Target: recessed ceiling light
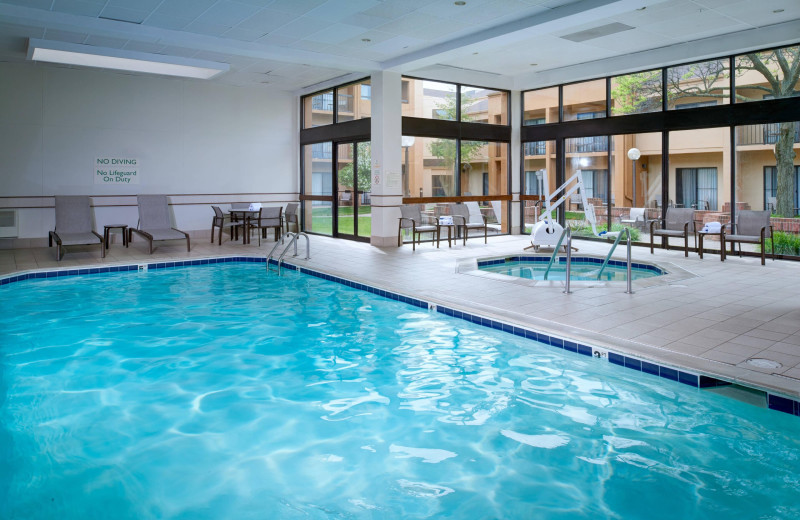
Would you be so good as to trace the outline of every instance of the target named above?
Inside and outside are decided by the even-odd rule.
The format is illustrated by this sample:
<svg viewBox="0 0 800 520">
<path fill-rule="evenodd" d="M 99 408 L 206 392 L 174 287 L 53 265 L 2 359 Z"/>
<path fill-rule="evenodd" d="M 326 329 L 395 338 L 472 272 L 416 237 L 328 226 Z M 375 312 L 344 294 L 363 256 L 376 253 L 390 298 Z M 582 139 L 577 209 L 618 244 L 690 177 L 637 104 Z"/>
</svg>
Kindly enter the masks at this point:
<svg viewBox="0 0 800 520">
<path fill-rule="evenodd" d="M 208 79 L 230 69 L 229 64 L 171 56 L 159 55 L 56 41 L 45 41 L 31 38 L 29 42 L 27 60 L 100 68 L 204 79 Z"/>
<path fill-rule="evenodd" d="M 643 7 L 635 9 L 638 11 L 641 11 L 646 10 L 646 6 Z"/>
<path fill-rule="evenodd" d="M 532 63 L 529 65 L 533 67 L 538 66 L 538 63 Z"/>
<path fill-rule="evenodd" d="M 454 5 L 458 6 L 462 6 L 466 5 L 466 2 L 464 1 L 459 0 L 454 2 Z"/>
<path fill-rule="evenodd" d="M 784 9 L 776 9 L 772 11 L 774 12 L 772 13 L 776 13 L 775 14 L 784 12 Z"/>
<path fill-rule="evenodd" d="M 476 55 L 480 54 L 478 53 L 480 52 L 474 52 L 471 54 Z"/>
<path fill-rule="evenodd" d="M 367 43 L 371 42 L 371 39 L 367 38 L 362 38 L 361 41 L 365 43 Z"/>
</svg>

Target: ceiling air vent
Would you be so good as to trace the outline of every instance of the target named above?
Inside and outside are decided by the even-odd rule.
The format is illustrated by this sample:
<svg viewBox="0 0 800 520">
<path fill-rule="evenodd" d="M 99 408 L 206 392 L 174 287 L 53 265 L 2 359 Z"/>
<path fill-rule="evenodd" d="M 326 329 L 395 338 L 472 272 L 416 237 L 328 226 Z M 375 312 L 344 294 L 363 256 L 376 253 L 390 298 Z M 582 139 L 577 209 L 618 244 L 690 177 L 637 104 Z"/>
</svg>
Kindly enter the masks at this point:
<svg viewBox="0 0 800 520">
<path fill-rule="evenodd" d="M 634 27 L 621 23 L 615 22 L 612 23 L 581 31 L 561 36 L 561 38 L 569 40 L 578 43 L 594 39 L 629 30 L 634 29 Z"/>
</svg>

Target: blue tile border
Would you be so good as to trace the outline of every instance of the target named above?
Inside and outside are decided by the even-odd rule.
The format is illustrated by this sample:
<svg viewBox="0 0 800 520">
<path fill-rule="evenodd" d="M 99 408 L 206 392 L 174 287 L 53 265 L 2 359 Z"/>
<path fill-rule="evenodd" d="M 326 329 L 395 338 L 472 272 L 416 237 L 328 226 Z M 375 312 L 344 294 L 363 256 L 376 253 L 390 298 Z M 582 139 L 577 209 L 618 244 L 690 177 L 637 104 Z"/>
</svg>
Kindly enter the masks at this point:
<svg viewBox="0 0 800 520">
<path fill-rule="evenodd" d="M 303 267 L 284 262 L 283 268 L 343 285 L 424 309 L 434 310 L 439 313 L 575 353 L 593 358 L 595 350 L 592 346 L 484 317 L 393 292 Z M 233 256 L 166 262 L 109 266 L 90 268 L 77 268 L 33 272 L 7 276 L 0 278 L 0 286 L 31 279 L 86 275 L 114 272 L 139 272 L 139 265 L 145 265 L 148 270 L 154 270 L 234 262 L 265 263 L 267 258 L 246 256 Z M 727 385 L 732 383 L 707 376 L 687 372 L 607 350 L 607 361 L 619 366 L 677 382 L 699 389 Z M 800 401 L 766 392 L 768 408 L 800 417 Z M 548 262 L 549 258 L 542 257 L 512 256 L 507 258 L 482 261 L 478 265 L 491 265 L 514 261 Z M 644 268 L 650 268 L 662 272 L 658 267 L 640 264 Z M 271 258 L 270 265 L 277 265 L 277 261 Z M 610 261 L 621 265 L 625 262 Z"/>
<path fill-rule="evenodd" d="M 494 258 L 479 260 L 477 262 L 477 267 L 479 268 L 518 262 L 539 264 L 542 263 L 547 264 L 550 259 L 550 255 L 531 256 L 517 255 L 500 258 Z M 667 271 L 655 265 L 644 263 L 632 262 L 632 268 L 651 271 L 658 275 L 663 275 L 668 274 Z M 601 258 L 582 256 L 573 256 L 571 260 L 573 264 L 603 264 L 603 259 Z M 627 267 L 626 262 L 618 260 L 610 260 L 608 265 L 619 267 Z M 563 264 L 566 262 L 566 256 L 557 256 L 557 264 Z"/>
</svg>

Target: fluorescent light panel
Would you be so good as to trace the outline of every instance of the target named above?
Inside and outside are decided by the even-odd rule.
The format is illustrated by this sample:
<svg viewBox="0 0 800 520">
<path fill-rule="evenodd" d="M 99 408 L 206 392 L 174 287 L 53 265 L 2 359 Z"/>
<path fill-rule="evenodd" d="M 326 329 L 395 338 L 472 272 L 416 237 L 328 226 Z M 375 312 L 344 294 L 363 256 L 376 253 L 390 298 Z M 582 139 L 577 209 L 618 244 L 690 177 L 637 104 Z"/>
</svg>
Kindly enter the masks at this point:
<svg viewBox="0 0 800 520">
<path fill-rule="evenodd" d="M 228 64 L 179 57 L 158 55 L 61 42 L 29 39 L 28 60 L 138 72 L 203 79 L 209 79 L 230 69 Z"/>
</svg>

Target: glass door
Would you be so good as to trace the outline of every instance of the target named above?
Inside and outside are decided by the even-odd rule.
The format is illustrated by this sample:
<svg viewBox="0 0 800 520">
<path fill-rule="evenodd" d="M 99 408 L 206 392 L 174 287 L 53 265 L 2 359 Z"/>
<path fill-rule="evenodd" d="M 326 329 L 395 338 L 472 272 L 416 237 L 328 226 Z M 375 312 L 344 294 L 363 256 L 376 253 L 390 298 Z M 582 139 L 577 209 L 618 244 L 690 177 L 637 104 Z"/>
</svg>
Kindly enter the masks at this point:
<svg viewBox="0 0 800 520">
<path fill-rule="evenodd" d="M 341 143 L 337 144 L 337 164 L 336 231 L 336 237 L 364 240 L 369 240 L 371 233 L 371 145 L 370 141 Z"/>
</svg>

